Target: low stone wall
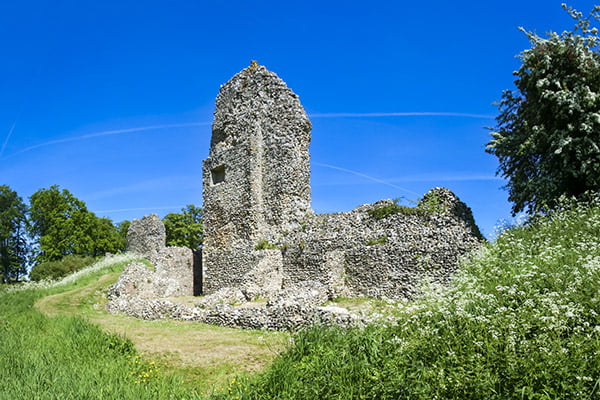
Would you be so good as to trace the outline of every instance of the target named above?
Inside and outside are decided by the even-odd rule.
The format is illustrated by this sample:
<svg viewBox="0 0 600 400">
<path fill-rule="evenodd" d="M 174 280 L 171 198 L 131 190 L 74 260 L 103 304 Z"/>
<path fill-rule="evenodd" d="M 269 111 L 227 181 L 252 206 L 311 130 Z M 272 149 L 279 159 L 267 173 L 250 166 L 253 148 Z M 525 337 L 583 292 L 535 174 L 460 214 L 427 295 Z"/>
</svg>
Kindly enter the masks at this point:
<svg viewBox="0 0 600 400">
<path fill-rule="evenodd" d="M 239 289 L 227 288 L 199 299 L 196 305 L 183 304 L 163 298 L 144 298 L 139 295 L 145 292 L 132 289 L 125 275 L 110 289 L 106 309 L 111 313 L 128 315 L 145 320 L 170 319 L 201 322 L 230 327 L 254 329 L 285 330 L 294 329 L 318 323 L 339 325 L 345 327 L 364 324 L 367 320 L 340 307 L 325 307 L 321 305 L 329 298 L 326 287 L 316 282 L 304 282 L 302 286 L 291 288 L 274 293 L 270 301 L 254 302 L 247 302 L 243 293 Z M 135 263 L 128 267 L 129 271 L 136 271 L 147 266 Z"/>
</svg>

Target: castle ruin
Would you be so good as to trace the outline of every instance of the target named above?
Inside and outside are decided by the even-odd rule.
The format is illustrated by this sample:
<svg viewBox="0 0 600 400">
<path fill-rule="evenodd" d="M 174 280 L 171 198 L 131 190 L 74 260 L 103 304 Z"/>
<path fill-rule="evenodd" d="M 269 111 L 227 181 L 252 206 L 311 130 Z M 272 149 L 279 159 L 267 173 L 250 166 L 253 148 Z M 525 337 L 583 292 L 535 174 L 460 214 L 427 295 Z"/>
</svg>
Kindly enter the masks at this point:
<svg viewBox="0 0 600 400">
<path fill-rule="evenodd" d="M 236 75 L 221 88 L 216 100 L 216 108 L 209 156 L 203 163 L 204 230 L 203 259 L 205 281 L 204 292 L 211 293 L 223 287 L 238 286 L 243 283 L 244 276 L 259 264 L 271 262 L 274 255 L 254 251 L 260 239 L 272 243 L 280 239 L 282 232 L 297 230 L 311 212 L 309 150 L 311 124 L 297 97 L 279 77 L 262 66 L 253 64 Z"/>
<path fill-rule="evenodd" d="M 445 282 L 456 268 L 460 257 L 480 245 L 482 238 L 469 208 L 446 188 L 431 189 L 414 208 L 401 206 L 390 200 L 364 205 L 346 213 L 316 214 L 311 209 L 309 151 L 311 124 L 298 98 L 276 74 L 254 62 L 222 86 L 217 97 L 209 156 L 203 163 L 204 233 L 201 269 L 184 260 L 185 268 L 162 268 L 166 258 L 153 256 L 160 271 L 178 271 L 170 282 L 178 281 L 184 290 L 170 290 L 181 295 L 204 294 L 193 308 L 162 299 L 164 290 L 133 291 L 136 280 L 156 281 L 155 287 L 163 287 L 166 276 L 149 279 L 140 265 L 126 269 L 120 287 L 119 282 L 110 290 L 108 309 L 112 312 L 122 312 L 148 319 L 167 317 L 254 328 L 287 328 L 317 320 L 347 323 L 355 318 L 345 312 L 322 306 L 324 302 L 337 296 L 354 297 L 365 296 L 398 299 L 415 297 L 424 280 Z M 182 250 L 168 248 L 152 254 L 185 254 Z M 253 304 L 255 299 L 266 299 L 266 304 Z M 177 262 L 167 257 L 171 266 Z"/>
</svg>

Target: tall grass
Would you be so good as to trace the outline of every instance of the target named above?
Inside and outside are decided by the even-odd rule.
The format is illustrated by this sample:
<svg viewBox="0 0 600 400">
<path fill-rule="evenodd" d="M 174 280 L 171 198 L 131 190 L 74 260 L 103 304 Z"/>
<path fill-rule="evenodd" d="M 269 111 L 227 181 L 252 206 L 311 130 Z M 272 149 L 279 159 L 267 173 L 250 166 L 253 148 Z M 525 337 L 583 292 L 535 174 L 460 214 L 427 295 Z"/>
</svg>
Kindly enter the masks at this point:
<svg viewBox="0 0 600 400">
<path fill-rule="evenodd" d="M 420 300 L 399 306 L 399 317 L 394 324 L 345 330 L 331 327 L 313 327 L 297 335 L 293 346 L 264 373 L 241 382 L 236 381 L 216 394 L 214 398 L 278 399 L 600 399 L 600 203 L 596 201 L 591 205 L 574 205 L 530 225 L 509 230 L 465 262 L 450 287 L 432 286 Z"/>
<path fill-rule="evenodd" d="M 14 291 L 36 289 L 47 289 L 61 287 L 65 290 L 64 286 L 74 284 L 82 286 L 91 279 L 99 276 L 99 272 L 110 272 L 118 269 L 122 269 L 125 265 L 133 261 L 140 260 L 140 256 L 132 253 L 124 253 L 122 254 L 107 256 L 90 265 L 64 277 L 53 279 L 45 279 L 38 281 L 23 282 L 12 285 L 0 285 L 0 295 L 4 291 Z"/>
<path fill-rule="evenodd" d="M 74 277 L 58 282 L 46 283 L 44 288 L 39 285 L 33 285 L 36 289 L 29 288 L 0 292 L 0 399 L 183 399 L 200 398 L 193 389 L 182 384 L 181 379 L 172 374 L 168 375 L 162 374 L 154 362 L 143 360 L 136 352 L 131 342 L 120 336 L 103 332 L 96 326 L 78 317 L 47 317 L 33 307 L 35 301 L 42 296 L 85 284 L 114 268 L 123 268 L 124 260 L 119 264 L 104 263 L 94 266 Z"/>
</svg>

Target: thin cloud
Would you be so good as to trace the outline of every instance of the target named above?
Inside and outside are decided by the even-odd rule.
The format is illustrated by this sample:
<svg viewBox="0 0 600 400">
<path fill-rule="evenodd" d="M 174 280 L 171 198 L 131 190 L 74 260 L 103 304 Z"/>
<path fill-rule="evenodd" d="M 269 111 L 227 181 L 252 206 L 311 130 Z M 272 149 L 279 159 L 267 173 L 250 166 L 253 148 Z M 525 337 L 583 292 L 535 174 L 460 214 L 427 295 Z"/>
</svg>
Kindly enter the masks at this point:
<svg viewBox="0 0 600 400">
<path fill-rule="evenodd" d="M 196 177 L 188 176 L 166 176 L 168 177 L 157 178 L 134 183 L 129 185 L 114 187 L 102 190 L 86 195 L 85 197 L 88 201 L 130 194 L 134 193 L 160 191 L 171 190 L 176 188 L 180 189 L 186 187 L 194 188 L 193 183 Z"/>
<path fill-rule="evenodd" d="M 11 154 L 13 156 L 39 148 L 57 144 L 83 140 L 99 137 L 113 135 L 144 131 L 174 128 L 200 126 L 212 125 L 210 122 L 196 122 L 194 123 L 168 124 L 161 125 L 147 126 L 123 129 L 103 131 L 88 134 L 75 137 L 54 140 L 34 145 L 23 149 Z"/>
<path fill-rule="evenodd" d="M 11 137 L 16 125 L 17 120 L 15 119 L 9 131 L 1 149 L 0 150 L 0 157 L 1 159 L 3 155 L 6 147 Z"/>
<path fill-rule="evenodd" d="M 356 171 L 345 168 L 327 164 L 316 162 L 311 163 L 315 165 L 332 169 L 352 174 L 372 181 L 392 187 L 406 192 L 415 195 L 420 196 L 420 194 L 410 190 L 397 185 L 393 184 L 388 181 L 384 180 Z"/>
<path fill-rule="evenodd" d="M 494 175 L 479 174 L 459 173 L 455 174 L 449 173 L 451 174 L 438 173 L 440 174 L 415 175 L 411 176 L 401 177 L 391 179 L 391 181 L 396 182 L 425 182 L 440 181 L 438 182 L 457 181 L 502 181 L 503 179 L 499 177 Z"/>
<path fill-rule="evenodd" d="M 308 115 L 312 118 L 329 118 L 350 117 L 354 118 L 375 117 L 405 117 L 422 116 L 445 117 L 459 117 L 466 118 L 489 119 L 494 119 L 495 117 L 491 115 L 468 113 L 446 112 L 396 112 L 394 113 L 315 113 Z"/>
<path fill-rule="evenodd" d="M 110 210 L 106 210 L 94 211 L 95 214 L 111 213 L 115 213 L 135 211 L 151 211 L 160 210 L 181 209 L 186 207 L 184 206 L 161 206 L 157 207 L 152 207 L 132 208 L 116 209 Z"/>
</svg>

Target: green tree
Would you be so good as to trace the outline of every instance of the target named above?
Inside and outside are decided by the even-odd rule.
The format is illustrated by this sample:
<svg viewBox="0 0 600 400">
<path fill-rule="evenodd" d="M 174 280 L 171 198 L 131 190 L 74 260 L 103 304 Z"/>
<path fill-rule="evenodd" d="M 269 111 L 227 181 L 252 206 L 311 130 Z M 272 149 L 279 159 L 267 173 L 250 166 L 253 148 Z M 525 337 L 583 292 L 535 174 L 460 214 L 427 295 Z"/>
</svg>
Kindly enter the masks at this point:
<svg viewBox="0 0 600 400">
<path fill-rule="evenodd" d="M 127 236 L 128 230 L 131 224 L 131 221 L 127 220 L 125 220 L 117 224 L 117 231 L 120 239 L 120 246 L 121 246 L 123 250 L 125 250 L 127 245 Z"/>
<path fill-rule="evenodd" d="M 101 256 L 107 253 L 117 253 L 125 250 L 126 243 L 119 232 L 117 227 L 113 224 L 111 220 L 107 218 L 98 218 L 92 213 L 90 213 L 93 217 L 95 219 L 91 225 L 92 229 L 90 230 L 89 234 L 92 239 L 92 243 L 91 252 L 87 254 L 94 256 Z"/>
<path fill-rule="evenodd" d="M 188 205 L 179 213 L 168 213 L 163 219 L 166 231 L 166 244 L 172 246 L 180 246 L 187 247 L 193 250 L 199 250 L 202 246 L 203 236 L 203 232 L 202 217 L 203 219 L 202 209 L 193 205 Z"/>
<path fill-rule="evenodd" d="M 12 281 L 18 281 L 21 275 L 26 273 L 27 260 L 30 250 L 30 246 L 26 238 L 26 218 L 27 208 L 21 197 L 7 185 L 0 185 L 0 272 L 2 283 L 8 283 Z"/>
<path fill-rule="evenodd" d="M 30 197 L 30 234 L 36 238 L 39 246 L 36 259 L 37 263 L 52 261 L 57 261 L 68 255 L 95 256 L 102 255 L 107 252 L 115 253 L 124 249 L 124 245 L 115 227 L 109 219 L 99 218 L 93 213 L 87 210 L 85 203 L 75 197 L 67 190 L 54 185 L 47 189 L 40 189 Z"/>
<path fill-rule="evenodd" d="M 597 191 L 600 187 L 600 56 L 599 51 L 600 39 L 597 28 L 591 27 L 591 19 L 600 20 L 600 6 L 595 6 L 588 17 L 563 4 L 563 8 L 577 21 L 574 29 L 560 34 L 551 32 L 544 38 L 520 28 L 529 37 L 532 47 L 519 54 L 523 64 L 516 73 L 515 90 L 504 90 L 499 106 L 500 112 L 496 119 L 492 140 L 488 143 L 486 151 L 498 157 L 500 163 L 498 173 L 508 179 L 509 200 L 513 202 L 513 215 L 524 210 L 529 213 L 546 212 L 555 208 L 560 197 L 580 197 L 587 191 Z"/>
</svg>

